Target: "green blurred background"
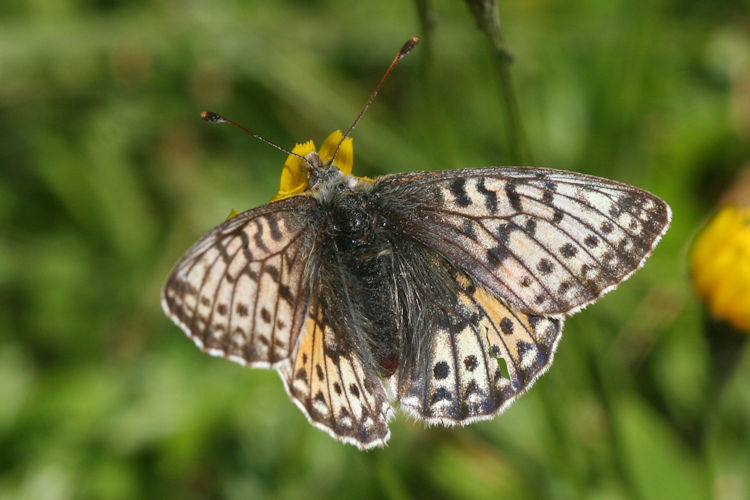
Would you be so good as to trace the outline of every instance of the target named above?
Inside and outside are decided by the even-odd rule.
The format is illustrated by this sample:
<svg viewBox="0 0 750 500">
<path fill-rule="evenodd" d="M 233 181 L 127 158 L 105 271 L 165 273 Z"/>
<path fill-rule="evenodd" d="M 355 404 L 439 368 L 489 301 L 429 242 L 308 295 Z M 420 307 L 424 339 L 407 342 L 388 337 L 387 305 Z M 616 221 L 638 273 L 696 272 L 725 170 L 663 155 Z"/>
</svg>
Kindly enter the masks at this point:
<svg viewBox="0 0 750 500">
<path fill-rule="evenodd" d="M 520 400 L 498 419 L 458 429 L 427 428 L 399 415 L 388 448 L 363 453 L 311 427 L 286 395 L 275 372 L 249 369 L 201 354 L 161 312 L 158 291 L 172 265 L 195 240 L 229 214 L 265 203 L 276 191 L 284 155 L 229 127 L 208 125 L 197 118 L 203 108 L 223 113 L 287 147 L 311 138 L 318 144 L 335 128 L 347 128 L 396 51 L 409 36 L 424 34 L 412 1 L 185 1 L 32 0 L 0 3 L 0 446 L 0 498 L 299 498 L 303 497 L 478 498 L 748 498 L 750 494 L 750 366 L 746 352 L 720 394 L 712 389 L 710 356 L 701 307 L 690 288 L 687 265 L 691 239 L 735 174 L 750 158 L 750 7 L 747 2 L 682 0 L 507 0 L 499 3 L 504 36 L 514 55 L 513 76 L 534 164 L 604 176 L 646 188 L 667 200 L 675 211 L 673 226 L 644 269 L 616 291 L 569 320 L 552 369 Z M 462 0 L 436 0 L 433 37 L 402 62 L 354 134 L 357 175 L 512 163 L 497 75 L 486 41 Z"/>
</svg>

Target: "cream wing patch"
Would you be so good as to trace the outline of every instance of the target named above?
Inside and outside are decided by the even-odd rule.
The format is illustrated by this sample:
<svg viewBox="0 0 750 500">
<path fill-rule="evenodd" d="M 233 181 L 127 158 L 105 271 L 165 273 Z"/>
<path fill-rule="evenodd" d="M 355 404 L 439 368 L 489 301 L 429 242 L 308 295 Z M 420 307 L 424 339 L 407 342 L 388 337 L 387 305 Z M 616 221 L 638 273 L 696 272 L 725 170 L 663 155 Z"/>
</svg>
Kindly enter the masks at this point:
<svg viewBox="0 0 750 500">
<path fill-rule="evenodd" d="M 317 203 L 310 197 L 298 196 L 242 213 L 226 221 L 198 241 L 175 266 L 162 291 L 162 305 L 165 311 L 203 351 L 244 364 L 267 367 L 289 358 L 304 321 L 309 302 L 309 293 L 305 270 L 314 243 L 315 229 L 307 223 L 306 215 Z"/>
</svg>

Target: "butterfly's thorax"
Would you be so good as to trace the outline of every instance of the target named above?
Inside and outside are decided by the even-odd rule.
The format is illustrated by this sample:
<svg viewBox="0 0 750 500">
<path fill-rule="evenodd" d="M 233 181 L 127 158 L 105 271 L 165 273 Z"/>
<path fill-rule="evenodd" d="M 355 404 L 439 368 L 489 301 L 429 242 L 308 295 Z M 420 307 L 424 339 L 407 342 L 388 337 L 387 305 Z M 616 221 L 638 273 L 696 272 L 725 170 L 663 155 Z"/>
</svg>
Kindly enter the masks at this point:
<svg viewBox="0 0 750 500">
<path fill-rule="evenodd" d="M 356 245 L 357 243 L 366 244 L 377 218 L 368 209 L 368 199 L 361 193 L 353 193 L 342 184 L 342 190 L 340 195 L 334 197 L 334 201 L 331 206 L 329 231 L 334 238 L 352 242 Z"/>
</svg>

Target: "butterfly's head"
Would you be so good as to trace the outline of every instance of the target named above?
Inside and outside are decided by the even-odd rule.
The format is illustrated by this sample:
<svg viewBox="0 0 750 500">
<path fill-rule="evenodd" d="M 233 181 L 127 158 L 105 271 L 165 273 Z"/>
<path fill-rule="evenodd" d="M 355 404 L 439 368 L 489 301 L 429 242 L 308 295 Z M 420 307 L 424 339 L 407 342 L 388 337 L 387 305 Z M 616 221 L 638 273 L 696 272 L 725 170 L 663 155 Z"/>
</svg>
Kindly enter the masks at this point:
<svg viewBox="0 0 750 500">
<path fill-rule="evenodd" d="M 342 171 L 331 160 L 324 162 L 316 151 L 305 156 L 308 189 L 312 190 L 319 186 L 332 185 L 343 176 Z"/>
<path fill-rule="evenodd" d="M 348 137 L 344 138 L 343 134 L 337 130 L 328 136 L 318 151 L 315 147 L 313 141 L 297 144 L 292 150 L 285 163 L 281 174 L 280 189 L 271 201 L 276 201 L 312 190 L 318 185 L 335 182 L 338 178 L 351 174 L 353 164 L 353 140 Z"/>
</svg>

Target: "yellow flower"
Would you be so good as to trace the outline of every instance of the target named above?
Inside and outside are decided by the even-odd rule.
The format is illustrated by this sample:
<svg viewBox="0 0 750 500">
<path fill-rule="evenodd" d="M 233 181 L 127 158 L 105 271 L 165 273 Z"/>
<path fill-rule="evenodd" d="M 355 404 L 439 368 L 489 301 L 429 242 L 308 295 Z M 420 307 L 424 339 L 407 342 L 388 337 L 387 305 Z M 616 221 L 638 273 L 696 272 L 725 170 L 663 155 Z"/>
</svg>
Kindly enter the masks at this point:
<svg viewBox="0 0 750 500">
<path fill-rule="evenodd" d="M 734 206 L 726 206 L 712 219 L 696 240 L 691 257 L 691 269 L 694 288 L 706 303 L 711 314 L 716 318 L 727 322 L 739 331 L 750 332 L 750 207 L 738 208 Z"/>
<path fill-rule="evenodd" d="M 281 176 L 279 192 L 270 201 L 278 201 L 305 192 L 309 187 L 308 183 L 307 166 L 301 158 L 293 155 L 289 155 L 284 165 Z M 350 174 L 353 167 L 353 140 L 347 137 L 343 142 L 332 164 L 345 174 Z M 336 149 L 343 138 L 343 134 L 337 129 L 326 138 L 318 153 L 323 164 L 330 162 Z M 302 144 L 297 144 L 291 152 L 303 157 L 316 150 L 313 141 L 308 141 Z"/>
</svg>

